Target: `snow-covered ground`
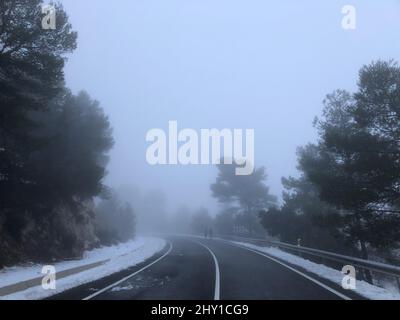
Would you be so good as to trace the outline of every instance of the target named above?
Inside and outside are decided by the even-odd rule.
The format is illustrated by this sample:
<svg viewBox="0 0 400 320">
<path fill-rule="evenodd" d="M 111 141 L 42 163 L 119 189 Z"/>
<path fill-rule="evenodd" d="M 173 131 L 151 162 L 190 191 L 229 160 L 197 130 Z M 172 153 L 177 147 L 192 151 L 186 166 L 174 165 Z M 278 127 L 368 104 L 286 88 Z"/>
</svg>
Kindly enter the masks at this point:
<svg viewBox="0 0 400 320">
<path fill-rule="evenodd" d="M 85 271 L 56 280 L 56 290 L 45 290 L 40 286 L 33 287 L 23 291 L 18 292 L 5 296 L 1 296 L 0 299 L 5 299 L 9 300 L 18 299 L 26 300 L 41 299 L 89 282 L 96 280 L 138 264 L 144 261 L 163 249 L 166 243 L 165 240 L 151 237 L 142 237 L 131 241 L 113 246 L 104 247 L 85 252 L 83 259 L 61 262 L 54 264 L 57 273 L 58 272 L 106 260 L 109 260 L 101 265 Z M 45 276 L 41 273 L 43 265 L 34 265 L 8 268 L 0 270 L 0 288 L 24 281 Z"/>
<path fill-rule="evenodd" d="M 263 252 L 273 257 L 280 259 L 289 263 L 300 267 L 321 277 L 329 280 L 340 285 L 342 284 L 343 274 L 339 271 L 321 264 L 316 263 L 292 254 L 283 251 L 277 248 L 269 247 L 264 247 L 242 242 L 230 241 L 233 243 L 259 251 Z M 356 293 L 357 293 L 369 299 L 378 300 L 400 300 L 400 294 L 397 292 L 376 286 L 363 281 L 356 280 Z"/>
</svg>

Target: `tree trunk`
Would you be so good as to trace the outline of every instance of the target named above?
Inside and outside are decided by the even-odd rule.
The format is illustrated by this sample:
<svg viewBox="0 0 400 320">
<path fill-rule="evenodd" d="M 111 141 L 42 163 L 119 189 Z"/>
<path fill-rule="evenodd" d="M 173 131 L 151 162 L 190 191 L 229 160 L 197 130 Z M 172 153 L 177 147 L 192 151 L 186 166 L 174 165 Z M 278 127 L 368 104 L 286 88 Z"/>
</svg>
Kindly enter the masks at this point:
<svg viewBox="0 0 400 320">
<path fill-rule="evenodd" d="M 364 240 L 360 240 L 361 251 L 361 255 L 363 259 L 368 260 L 368 253 L 365 242 Z M 371 270 L 364 269 L 364 272 L 365 278 L 368 283 L 373 284 L 373 280 L 372 275 L 370 271 Z"/>
</svg>

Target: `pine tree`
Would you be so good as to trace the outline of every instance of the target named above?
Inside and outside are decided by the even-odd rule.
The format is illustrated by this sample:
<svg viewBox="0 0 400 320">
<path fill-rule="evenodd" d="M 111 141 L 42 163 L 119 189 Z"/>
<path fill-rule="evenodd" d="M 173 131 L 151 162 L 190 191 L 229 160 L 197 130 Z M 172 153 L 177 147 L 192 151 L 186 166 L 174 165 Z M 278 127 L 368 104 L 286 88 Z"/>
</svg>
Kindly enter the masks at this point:
<svg viewBox="0 0 400 320">
<path fill-rule="evenodd" d="M 316 121 L 320 139 L 318 144 L 305 147 L 300 150 L 300 168 L 309 180 L 316 185 L 322 200 L 338 208 L 344 221 L 342 231 L 347 237 L 360 246 L 361 256 L 368 259 L 368 245 L 377 248 L 387 248 L 395 245 L 400 239 L 400 213 L 396 208 L 400 194 L 400 68 L 392 61 L 386 62 L 378 61 L 362 68 L 359 75 L 358 91 L 354 94 L 339 90 L 326 97 L 323 119 Z"/>
<path fill-rule="evenodd" d="M 223 164 L 224 165 L 218 165 L 219 172 L 215 183 L 211 185 L 212 194 L 220 203 L 225 204 L 236 205 L 241 209 L 236 219 L 239 222 L 246 228 L 250 234 L 261 231 L 262 230 L 258 216 L 259 211 L 268 208 L 276 203 L 276 198 L 269 193 L 269 189 L 264 183 L 267 178 L 265 167 L 258 168 L 254 170 L 253 174 L 246 176 L 237 176 L 235 173 L 235 166 Z"/>
</svg>

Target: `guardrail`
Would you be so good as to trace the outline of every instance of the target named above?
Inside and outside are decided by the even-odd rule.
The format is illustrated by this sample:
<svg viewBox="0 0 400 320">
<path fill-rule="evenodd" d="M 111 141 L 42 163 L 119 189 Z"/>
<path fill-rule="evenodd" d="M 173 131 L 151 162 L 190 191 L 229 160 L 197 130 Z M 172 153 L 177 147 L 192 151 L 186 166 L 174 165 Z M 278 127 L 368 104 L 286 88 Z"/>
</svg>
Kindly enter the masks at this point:
<svg viewBox="0 0 400 320">
<path fill-rule="evenodd" d="M 300 254 L 305 254 L 323 259 L 346 264 L 361 268 L 363 270 L 367 270 L 391 276 L 395 278 L 399 290 L 400 292 L 400 267 L 398 266 L 378 262 L 345 255 L 335 253 L 331 252 L 302 246 L 298 245 L 294 245 L 278 241 L 258 238 L 249 238 L 237 236 L 223 236 L 219 235 L 217 236 L 224 239 L 257 244 L 261 244 L 284 249 Z"/>
</svg>

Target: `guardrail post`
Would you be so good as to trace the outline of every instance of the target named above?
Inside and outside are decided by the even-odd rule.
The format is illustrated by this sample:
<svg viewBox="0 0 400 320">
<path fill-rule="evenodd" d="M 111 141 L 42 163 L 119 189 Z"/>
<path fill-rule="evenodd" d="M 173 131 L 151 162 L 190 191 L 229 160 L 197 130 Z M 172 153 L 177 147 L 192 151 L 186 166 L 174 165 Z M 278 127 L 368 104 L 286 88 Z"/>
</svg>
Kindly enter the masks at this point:
<svg viewBox="0 0 400 320">
<path fill-rule="evenodd" d="M 301 247 L 301 238 L 298 238 L 297 241 L 297 247 Z M 303 255 L 301 251 L 298 251 L 298 255 L 303 258 Z"/>
</svg>

